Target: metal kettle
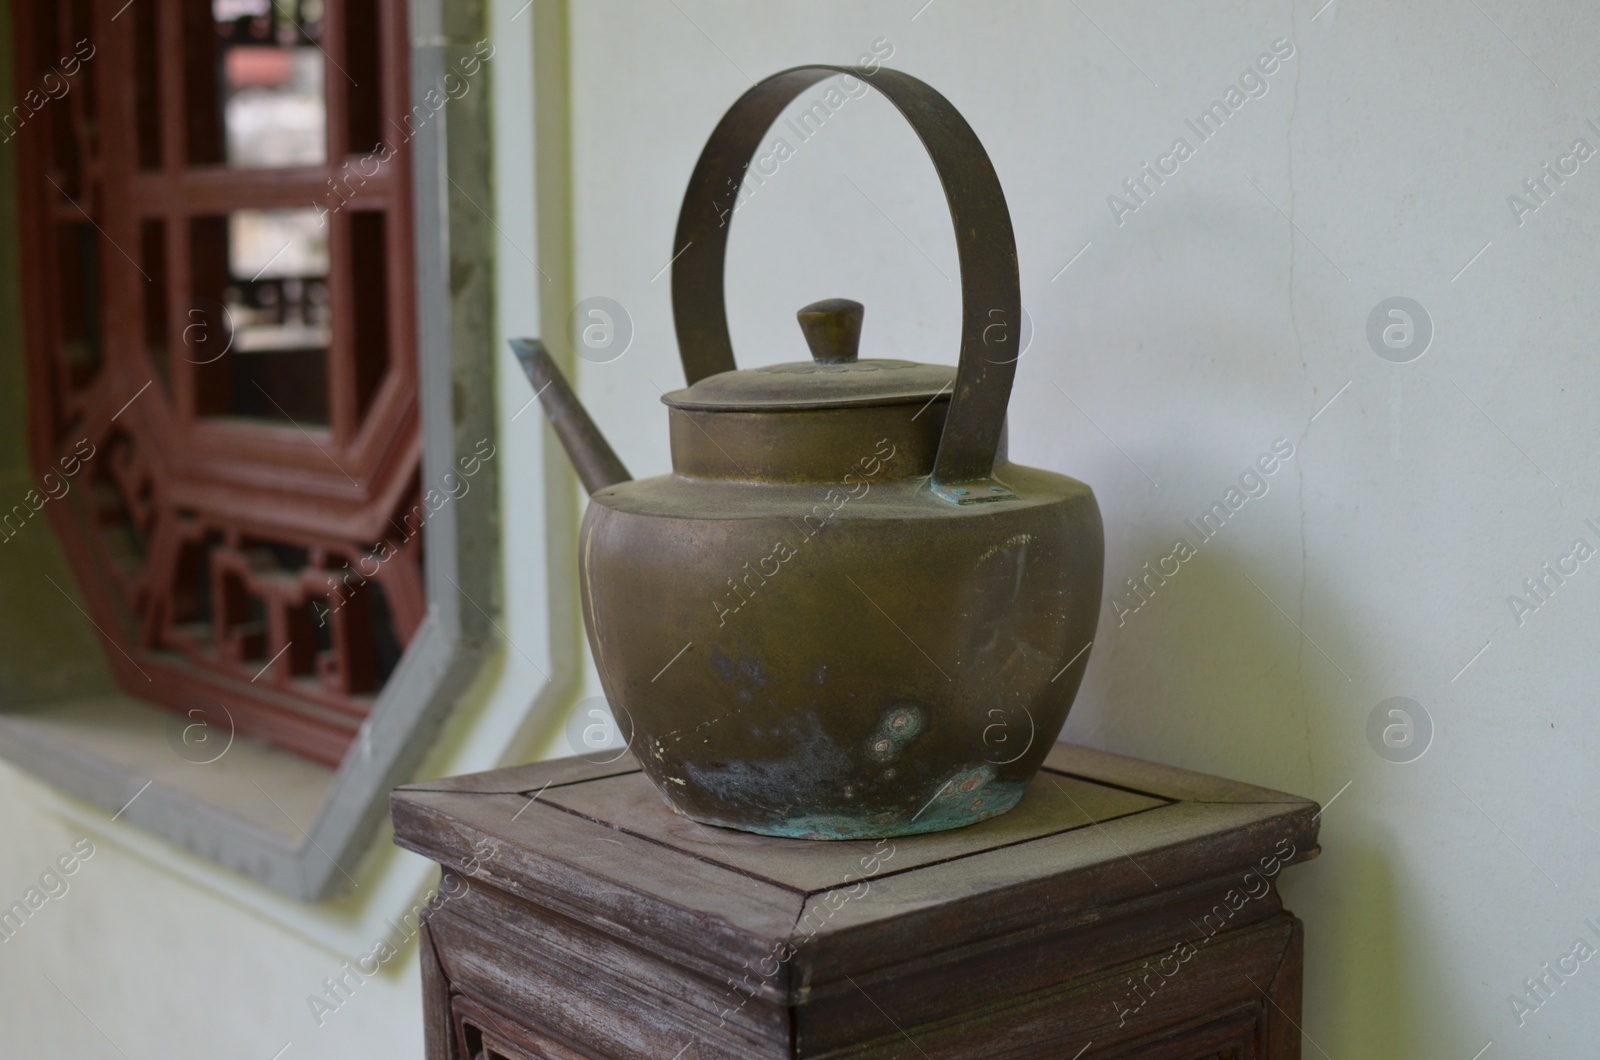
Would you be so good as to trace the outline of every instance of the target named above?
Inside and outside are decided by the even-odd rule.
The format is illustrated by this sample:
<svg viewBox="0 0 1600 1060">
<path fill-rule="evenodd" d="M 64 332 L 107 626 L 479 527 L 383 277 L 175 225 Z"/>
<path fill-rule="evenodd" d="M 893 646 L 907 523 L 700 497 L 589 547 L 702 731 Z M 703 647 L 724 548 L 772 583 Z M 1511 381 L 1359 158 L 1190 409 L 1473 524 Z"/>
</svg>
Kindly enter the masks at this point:
<svg viewBox="0 0 1600 1060">
<path fill-rule="evenodd" d="M 605 693 L 641 767 L 672 807 L 693 820 L 770 835 L 824 839 L 876 838 L 960 827 L 1003 813 L 1017 803 L 1061 729 L 1086 666 L 1100 603 L 1104 552 L 1101 516 L 1090 488 L 1074 479 L 1008 462 L 1004 417 L 1016 366 L 1020 301 L 1014 233 L 998 178 L 978 138 L 953 106 L 926 83 L 898 71 L 810 65 L 775 74 L 747 91 L 724 116 L 699 157 L 680 212 L 671 277 L 675 324 L 688 387 L 667 394 L 673 473 L 632 481 L 536 339 L 512 342 L 591 498 L 579 536 L 580 591 L 586 627 Z M 958 368 L 857 356 L 864 309 L 840 298 L 807 306 L 798 313 L 813 361 L 737 370 L 722 299 L 727 226 L 714 198 L 737 184 L 766 131 L 798 93 L 837 73 L 868 78 L 911 124 L 931 156 L 953 215 L 962 287 L 962 333 Z"/>
</svg>

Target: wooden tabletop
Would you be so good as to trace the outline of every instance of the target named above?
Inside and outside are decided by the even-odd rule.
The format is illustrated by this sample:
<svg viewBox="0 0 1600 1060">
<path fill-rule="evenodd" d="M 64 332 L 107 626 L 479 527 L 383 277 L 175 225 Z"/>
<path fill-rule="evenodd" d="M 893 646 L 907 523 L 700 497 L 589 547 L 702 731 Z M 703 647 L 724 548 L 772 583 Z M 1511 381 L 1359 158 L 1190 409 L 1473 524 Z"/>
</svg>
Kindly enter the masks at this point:
<svg viewBox="0 0 1600 1060">
<path fill-rule="evenodd" d="M 1319 807 L 1314 802 L 1279 792 L 1069 744 L 1058 744 L 1015 810 L 960 830 L 874 841 L 823 841 L 771 838 L 698 824 L 674 813 L 627 755 L 607 765 L 564 759 L 409 785 L 390 799 L 397 843 L 476 880 L 614 936 L 642 941 L 682 964 L 715 975 L 762 960 L 787 943 L 803 956 L 793 964 L 809 988 L 837 977 L 1016 934 L 1093 923 L 1113 907 L 1166 900 L 1176 889 L 1252 869 L 1279 868 L 1315 857 Z M 784 975 L 763 983 L 762 993 L 791 997 L 799 982 Z"/>
</svg>

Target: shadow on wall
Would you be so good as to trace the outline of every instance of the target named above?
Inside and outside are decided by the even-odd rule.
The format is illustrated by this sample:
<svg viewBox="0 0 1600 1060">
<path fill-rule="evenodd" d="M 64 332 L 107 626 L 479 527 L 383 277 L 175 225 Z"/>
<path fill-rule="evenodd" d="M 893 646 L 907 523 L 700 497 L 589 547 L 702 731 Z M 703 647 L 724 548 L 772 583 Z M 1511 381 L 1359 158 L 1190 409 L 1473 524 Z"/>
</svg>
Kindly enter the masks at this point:
<svg viewBox="0 0 1600 1060">
<path fill-rule="evenodd" d="M 1335 919 L 1306 924 L 1307 949 L 1318 957 L 1306 965 L 1303 1028 L 1316 1042 L 1307 1041 L 1304 1056 L 1358 1056 L 1381 1060 L 1409 1060 L 1425 1052 L 1425 1035 L 1439 1055 L 1473 1056 L 1484 1044 L 1469 1041 L 1460 1027 L 1423 1027 L 1416 1018 L 1419 1001 L 1415 985 L 1427 972 L 1413 956 L 1422 942 L 1401 917 L 1402 900 L 1391 865 L 1392 833 L 1379 822 L 1365 820 L 1337 828 L 1331 837 L 1325 827 L 1322 843 L 1329 856 L 1315 863 L 1317 871 L 1284 874 L 1279 887 L 1287 909 L 1314 908 L 1333 910 Z M 1318 1014 L 1342 1010 L 1349 1014 L 1344 1025 L 1331 1026 L 1318 1020 Z"/>
<path fill-rule="evenodd" d="M 1095 658 L 1100 675 L 1090 690 L 1095 702 L 1086 713 L 1094 736 L 1132 752 L 1198 769 L 1212 769 L 1252 782 L 1326 800 L 1333 792 L 1319 790 L 1318 763 L 1326 770 L 1340 729 L 1347 728 L 1356 678 L 1361 669 L 1353 628 L 1324 603 L 1330 594 L 1302 581 L 1297 571 L 1275 570 L 1272 558 L 1239 554 L 1242 529 L 1229 526 L 1199 547 L 1138 611 L 1118 618 L 1109 602 L 1103 607 Z M 1169 533 L 1122 529 L 1120 555 L 1107 563 L 1107 599 L 1130 597 L 1124 578 L 1143 572 L 1142 564 L 1170 554 L 1180 533 L 1193 542 L 1197 536 L 1179 521 Z M 1317 598 L 1315 644 L 1296 629 L 1302 598 Z M 1280 482 L 1275 489 L 1293 489 L 1293 482 Z"/>
<path fill-rule="evenodd" d="M 1374 769 L 1369 756 L 1361 625 L 1355 615 L 1340 613 L 1338 587 L 1301 574 L 1289 557 L 1246 553 L 1225 527 L 1119 627 L 1110 603 L 1104 605 L 1091 674 L 1066 735 L 1087 743 L 1301 794 L 1329 803 L 1344 780 Z M 1427 901 L 1426 895 L 1401 896 L 1396 878 L 1394 838 L 1383 821 L 1360 817 L 1360 802 L 1340 803 L 1323 823 L 1321 843 L 1328 855 L 1279 879 L 1286 909 L 1313 917 L 1306 922 L 1305 1055 L 1410 1060 L 1427 1033 L 1441 1052 L 1470 1056 L 1484 1044 L 1462 1038 L 1462 1029 L 1418 1026 L 1415 983 L 1427 972 L 1413 956 L 1427 942 L 1408 930 L 1399 909 Z M 1106 569 L 1108 601 L 1136 565 L 1171 552 L 1175 535 L 1122 530 L 1120 555 Z M 1308 628 L 1316 644 L 1298 631 L 1301 598 L 1318 601 Z M 1321 1014 L 1350 1012 L 1344 1025 L 1330 1025 Z"/>
<path fill-rule="evenodd" d="M 0 662 L 0 711 L 14 711 L 23 706 L 112 693 L 117 689 L 105 660 L 104 649 L 90 622 L 73 606 L 77 583 L 46 518 L 36 518 L 0 542 Z M 20 502 L 35 485 L 30 473 L 0 474 L 0 513 L 8 510 L 11 497 Z"/>
<path fill-rule="evenodd" d="M 8 148 L 0 159 L 0 711 L 14 712 L 24 706 L 111 693 L 116 690 L 100 639 L 70 595 L 78 592 L 75 577 L 61 550 L 49 517 L 48 503 L 81 502 L 88 475 L 75 482 L 57 473 L 46 482 L 35 470 L 29 455 L 29 393 L 22 327 L 17 216 L 11 205 L 15 200 L 15 153 Z M 0 76 L 9 72 L 10 4 L 0 3 Z"/>
</svg>

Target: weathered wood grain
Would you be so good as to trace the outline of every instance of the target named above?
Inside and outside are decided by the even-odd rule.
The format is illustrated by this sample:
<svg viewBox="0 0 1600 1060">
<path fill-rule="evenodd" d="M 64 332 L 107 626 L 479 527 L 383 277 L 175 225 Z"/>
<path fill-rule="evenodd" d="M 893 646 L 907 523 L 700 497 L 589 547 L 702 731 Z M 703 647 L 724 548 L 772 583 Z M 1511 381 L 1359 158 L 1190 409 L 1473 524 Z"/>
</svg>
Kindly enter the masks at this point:
<svg viewBox="0 0 1600 1060">
<path fill-rule="evenodd" d="M 425 1054 L 428 1060 L 465 1060 L 457 1051 L 450 1008 L 451 996 L 449 984 L 439 959 L 435 943 L 427 923 L 423 922 L 419 928 L 419 960 L 422 982 Z"/>
<path fill-rule="evenodd" d="M 1282 910 L 1277 894 L 1267 890 L 1261 898 L 1229 903 L 1226 896 L 1236 880 L 1230 877 L 1158 892 L 1114 906 L 1085 911 L 1052 900 L 1028 904 L 1034 918 L 1012 918 L 1012 931 L 948 933 L 949 945 L 930 952 L 901 947 L 901 937 L 882 930 L 822 936 L 798 946 L 794 978 L 801 986 L 794 1000 L 809 1001 L 852 990 L 848 980 L 866 975 L 911 976 L 955 964 L 970 972 L 988 968 L 1006 981 L 1008 990 L 1026 992 L 1056 982 L 1086 976 L 1138 956 L 1172 951 L 1176 945 L 1247 927 Z M 981 1000 L 991 984 L 978 982 L 969 987 L 964 996 Z M 904 929 L 907 936 L 927 929 L 913 923 Z"/>
<path fill-rule="evenodd" d="M 1135 790 L 1175 801 L 1212 802 L 1287 803 L 1317 806 L 1312 800 L 1290 794 L 1179 768 L 1068 743 L 1057 743 L 1046 758 L 1045 767 L 1061 772 Z"/>
<path fill-rule="evenodd" d="M 498 1009 L 517 1014 L 529 1027 L 605 1056 L 672 1056 L 690 1040 L 700 1041 L 700 1056 L 785 1056 L 790 1036 L 787 1007 L 768 999 L 750 1000 L 727 984 L 675 968 L 668 962 L 639 958 L 630 963 L 614 942 L 593 946 L 581 929 L 552 927 L 548 922 L 532 933 L 514 933 L 463 910 L 453 909 L 437 918 L 436 932 L 450 952 L 447 965 L 455 989 Z"/>
<path fill-rule="evenodd" d="M 641 772 L 548 790 L 542 798 L 593 820 L 659 841 L 779 886 L 812 893 L 860 880 L 866 873 L 864 862 L 878 861 L 877 875 L 898 874 L 923 865 L 955 860 L 1065 832 L 1159 807 L 1164 801 L 1064 776 L 1038 778 L 1011 812 L 963 829 L 878 841 L 786 841 L 775 848 L 769 837 L 703 825 L 672 812 L 662 813 L 664 800 Z M 881 854 L 892 849 L 895 855 L 886 859 Z"/>
<path fill-rule="evenodd" d="M 435 791 L 483 794 L 505 794 L 532 793 L 548 787 L 552 788 L 617 775 L 639 772 L 638 762 L 630 753 L 624 751 L 616 761 L 607 763 L 592 763 L 580 758 L 573 757 L 503 768 L 479 773 L 421 781 L 398 788 L 398 792 Z"/>
<path fill-rule="evenodd" d="M 469 1060 L 488 1060 L 492 1057 L 508 1060 L 584 1060 L 593 1054 L 578 1050 L 549 1036 L 532 1031 L 513 1018 L 459 994 L 453 1004 L 457 1034 L 457 1046 Z M 479 1041 L 475 1043 L 469 1039 L 476 1032 Z M 474 1044 L 480 1047 L 481 1052 L 471 1052 Z"/>
<path fill-rule="evenodd" d="M 397 844 L 463 872 L 486 842 L 494 852 L 479 862 L 472 881 L 507 891 L 549 910 L 583 922 L 600 923 L 619 935 L 643 937 L 690 965 L 717 977 L 741 961 L 757 961 L 771 951 L 772 940 L 785 937 L 799 914 L 803 896 L 620 831 L 599 826 L 557 808 L 510 795 L 474 795 L 440 792 L 409 792 L 392 799 Z"/>
<path fill-rule="evenodd" d="M 462 1060 L 468 1031 L 506 1060 L 659 1057 L 1044 1057 L 1158 1060 L 1299 1060 L 1302 927 L 1280 904 L 1276 874 L 1317 854 L 1317 804 L 1294 796 L 1087 749 L 1058 747 L 1016 811 L 969 829 L 876 842 L 782 840 L 702 826 L 676 815 L 627 760 L 599 766 L 570 759 L 415 785 L 392 796 L 397 842 L 468 876 L 468 887 L 432 915 L 425 938 L 436 958 L 424 961 L 430 1060 Z"/>
<path fill-rule="evenodd" d="M 1117 905 L 1146 898 L 1161 904 L 1167 895 L 1226 865 L 1240 890 L 1259 889 L 1274 881 L 1261 880 L 1261 862 L 1288 841 L 1298 852 L 1314 839 L 1314 826 L 1279 805 L 1234 804 L 1207 806 L 1180 803 L 1079 830 L 867 882 L 864 896 L 842 903 L 818 930 L 821 950 L 841 966 L 870 966 L 892 953 L 903 960 L 929 949 L 952 949 L 1020 930 L 1036 929 L 1059 918 L 1065 926 L 1104 920 Z M 811 895 L 806 908 L 813 911 L 833 895 Z"/>
<path fill-rule="evenodd" d="M 1228 1012 L 1250 1010 L 1260 1028 L 1266 1002 L 1250 980 L 1265 985 L 1283 957 L 1290 929 L 1289 918 L 1282 914 L 1257 927 L 1221 935 L 1162 983 L 1144 1009 L 1124 1020 L 1116 1002 L 1131 997 L 1129 981 L 1151 973 L 1157 954 L 1143 955 L 1099 972 L 974 1005 L 965 996 L 980 984 L 980 975 L 961 966 L 916 976 L 855 976 L 830 1004 L 801 1007 L 798 1055 L 809 1057 L 912 1055 L 910 1043 L 931 1057 L 1032 1057 L 1058 1054 L 1039 1051 L 1047 1042 L 1066 1047 L 1059 1055 L 1067 1059 L 1088 1043 L 1090 1057 L 1119 1056 L 1137 1043 L 1155 1040 L 1176 1027 L 1195 1027 Z M 934 979 L 944 998 L 944 1010 L 920 1008 L 917 995 L 931 986 Z"/>
</svg>

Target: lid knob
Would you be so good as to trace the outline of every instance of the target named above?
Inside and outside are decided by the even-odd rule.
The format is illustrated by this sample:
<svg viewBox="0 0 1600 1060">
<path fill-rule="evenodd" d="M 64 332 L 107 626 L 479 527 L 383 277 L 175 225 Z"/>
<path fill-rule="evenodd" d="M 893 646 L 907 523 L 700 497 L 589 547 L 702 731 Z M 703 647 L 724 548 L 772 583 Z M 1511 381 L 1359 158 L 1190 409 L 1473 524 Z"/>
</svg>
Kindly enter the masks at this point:
<svg viewBox="0 0 1600 1060">
<path fill-rule="evenodd" d="M 813 302 L 797 311 L 797 317 L 816 364 L 840 364 L 854 362 L 857 358 L 864 308 L 861 303 L 849 299 L 834 298 Z"/>
</svg>

